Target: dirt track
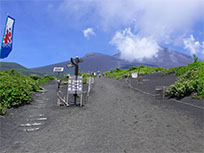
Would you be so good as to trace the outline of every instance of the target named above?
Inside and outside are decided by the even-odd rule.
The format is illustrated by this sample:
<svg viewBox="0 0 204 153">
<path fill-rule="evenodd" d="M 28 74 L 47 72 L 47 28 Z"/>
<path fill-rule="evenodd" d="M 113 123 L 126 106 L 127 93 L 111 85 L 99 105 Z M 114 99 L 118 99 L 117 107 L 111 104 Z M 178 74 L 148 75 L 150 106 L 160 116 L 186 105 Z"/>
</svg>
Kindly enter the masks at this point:
<svg viewBox="0 0 204 153">
<path fill-rule="evenodd" d="M 90 96 L 88 100 L 83 108 L 77 107 L 62 107 L 56 106 L 56 84 L 50 84 L 46 86 L 47 91 L 45 94 L 39 93 L 34 96 L 34 100 L 32 104 L 21 107 L 17 109 L 10 110 L 8 114 L 4 118 L 0 118 L 1 124 L 1 147 L 0 152 L 17 153 L 30 152 L 41 153 L 39 152 L 74 153 L 131 153 L 136 152 L 143 153 L 164 153 L 185 152 L 200 153 L 204 150 L 203 143 L 203 111 L 196 108 L 191 108 L 188 106 L 184 106 L 177 108 L 172 104 L 154 100 L 154 98 L 135 91 L 129 88 L 124 81 L 120 81 L 108 79 L 97 79 Z M 35 127 L 34 131 L 24 131 L 25 127 L 21 125 L 28 122 L 36 122 L 42 124 Z M 191 114 L 190 110 L 196 113 Z"/>
</svg>

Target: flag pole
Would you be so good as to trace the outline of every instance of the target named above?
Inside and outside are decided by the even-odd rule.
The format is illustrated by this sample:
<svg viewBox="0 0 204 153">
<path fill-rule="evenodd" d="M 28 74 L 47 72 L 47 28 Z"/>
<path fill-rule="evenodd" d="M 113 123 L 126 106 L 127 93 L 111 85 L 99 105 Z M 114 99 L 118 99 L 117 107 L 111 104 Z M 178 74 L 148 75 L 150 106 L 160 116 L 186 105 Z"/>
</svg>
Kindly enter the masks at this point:
<svg viewBox="0 0 204 153">
<path fill-rule="evenodd" d="M 3 41 L 4 37 L 3 39 L 4 35 L 4 31 L 3 30 L 3 35 L 1 44 L 1 46 Z M 2 61 L 0 57 L 0 72 L 1 70 L 1 61 Z M 6 15 L 6 19 L 9 15 L 9 14 L 8 12 Z M 0 47 L 0 51 L 1 53 L 1 49 Z"/>
<path fill-rule="evenodd" d="M 2 51 L 2 46 L 4 38 L 4 36 L 5 32 L 4 34 L 5 30 L 4 29 L 3 34 L 3 35 L 0 48 L 0 54 Z M 7 21 L 9 14 L 8 12 L 6 15 L 6 21 L 7 23 Z M 1 72 L 1 67 L 2 63 L 1 65 L 2 61 L 0 57 L 0 70 Z M 5 28 L 6 28 L 6 23 L 5 24 Z M 2 57 L 2 59 L 3 59 L 3 58 Z M 3 69 L 2 68 L 2 70 L 3 70 Z"/>
</svg>

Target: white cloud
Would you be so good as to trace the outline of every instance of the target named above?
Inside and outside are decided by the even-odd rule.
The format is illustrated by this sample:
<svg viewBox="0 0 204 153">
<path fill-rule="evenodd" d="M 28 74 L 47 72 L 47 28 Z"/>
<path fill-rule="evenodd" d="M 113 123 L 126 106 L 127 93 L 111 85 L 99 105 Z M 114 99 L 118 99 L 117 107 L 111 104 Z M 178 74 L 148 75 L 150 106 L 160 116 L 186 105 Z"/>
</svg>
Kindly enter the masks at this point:
<svg viewBox="0 0 204 153">
<path fill-rule="evenodd" d="M 183 39 L 184 45 L 184 49 L 186 49 L 192 54 L 196 54 L 198 56 L 200 55 L 204 57 L 204 40 L 201 44 L 199 41 L 196 41 L 193 35 L 189 35 L 191 36 L 188 38 Z"/>
<path fill-rule="evenodd" d="M 121 26 L 121 25 L 129 27 L 131 25 L 135 27 L 135 30 L 139 31 L 142 34 L 147 35 L 151 34 L 161 38 L 168 38 L 170 33 L 175 33 L 179 31 L 186 32 L 192 25 L 192 23 L 200 17 L 201 18 L 203 13 L 202 9 L 203 5 L 203 0 L 124 0 L 69 0 L 65 0 L 60 6 L 59 10 L 65 12 L 69 15 L 73 17 L 79 19 L 76 21 L 89 18 L 88 22 L 97 21 L 104 29 L 109 28 Z M 165 35 L 168 34 L 168 36 Z"/>
<path fill-rule="evenodd" d="M 132 62 L 133 61 L 136 59 L 140 61 L 141 61 L 145 58 L 152 58 L 153 56 L 157 56 L 158 51 L 160 47 L 159 46 L 152 38 L 148 37 L 142 37 L 138 35 L 134 35 L 131 31 L 129 27 L 128 29 L 126 29 L 121 32 L 116 32 L 115 36 L 113 38 L 110 43 L 113 45 L 115 45 L 118 50 L 119 50 L 121 54 L 121 58 Z"/>
<path fill-rule="evenodd" d="M 61 5 L 59 10 L 66 13 L 73 18 L 76 19 L 76 23 L 93 25 L 105 31 L 110 31 L 124 27 L 132 27 L 132 33 L 136 34 L 138 40 L 137 42 L 147 43 L 146 46 L 150 42 L 154 42 L 160 44 L 177 45 L 181 46 L 183 45 L 182 41 L 183 37 L 192 33 L 192 29 L 195 23 L 203 20 L 203 7 L 204 3 L 203 0 L 76 0 L 65 0 Z M 115 34 L 113 41 L 116 36 Z M 119 46 L 115 44 L 117 47 Z"/>
<path fill-rule="evenodd" d="M 88 38 L 92 35 L 95 35 L 93 28 L 88 28 L 84 30 L 83 29 L 83 34 L 85 38 L 90 39 Z"/>
</svg>

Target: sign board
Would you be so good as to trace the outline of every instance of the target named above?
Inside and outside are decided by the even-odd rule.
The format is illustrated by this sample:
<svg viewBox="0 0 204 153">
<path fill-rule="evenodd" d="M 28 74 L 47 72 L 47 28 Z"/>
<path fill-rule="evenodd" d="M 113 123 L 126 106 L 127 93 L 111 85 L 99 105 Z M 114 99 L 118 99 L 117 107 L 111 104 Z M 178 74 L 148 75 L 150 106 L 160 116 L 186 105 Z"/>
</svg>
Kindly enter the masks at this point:
<svg viewBox="0 0 204 153">
<path fill-rule="evenodd" d="M 68 82 L 68 93 L 71 94 L 79 94 L 83 92 L 83 88 L 82 90 L 83 86 L 83 82 L 82 78 L 83 80 L 82 76 L 78 76 L 76 79 L 76 76 L 70 76 Z"/>
<path fill-rule="evenodd" d="M 64 71 L 64 67 L 54 67 L 53 72 L 63 72 Z"/>
<path fill-rule="evenodd" d="M 76 59 L 71 58 L 71 60 L 70 60 L 72 64 L 77 65 L 78 65 L 78 60 Z"/>
<path fill-rule="evenodd" d="M 131 74 L 133 79 L 134 77 L 135 79 L 138 78 L 138 72 L 133 73 Z"/>
<path fill-rule="evenodd" d="M 67 68 L 71 68 L 75 66 L 72 64 L 67 64 L 67 66 L 66 64 Z"/>
</svg>

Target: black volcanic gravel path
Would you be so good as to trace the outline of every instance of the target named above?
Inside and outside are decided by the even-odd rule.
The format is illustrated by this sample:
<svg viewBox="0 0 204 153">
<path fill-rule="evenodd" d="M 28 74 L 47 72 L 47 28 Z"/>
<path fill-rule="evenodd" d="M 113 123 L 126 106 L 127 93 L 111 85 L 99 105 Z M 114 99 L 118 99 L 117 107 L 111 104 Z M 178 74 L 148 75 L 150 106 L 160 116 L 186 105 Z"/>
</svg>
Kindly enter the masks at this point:
<svg viewBox="0 0 204 153">
<path fill-rule="evenodd" d="M 149 74 L 142 76 L 139 77 L 139 81 L 135 79 L 129 78 L 128 79 L 128 80 L 132 87 L 136 88 L 145 92 L 149 93 L 153 95 L 155 95 L 155 87 L 158 86 L 165 86 L 167 87 L 173 84 L 177 79 L 179 77 L 174 74 L 163 75 L 160 73 L 152 73 L 154 74 Z M 190 96 L 180 99 L 179 101 L 186 103 L 195 105 L 204 108 L 204 99 L 195 99 Z"/>
<path fill-rule="evenodd" d="M 134 87 L 136 87 L 146 92 L 150 93 L 154 95 L 155 93 L 155 87 L 158 86 L 169 86 L 175 82 L 178 77 L 176 75 L 172 74 L 166 75 L 164 76 L 160 73 L 154 73 L 152 74 L 144 75 L 139 77 L 140 82 L 139 84 L 137 80 L 136 82 L 136 79 L 129 78 L 130 80 L 131 85 Z"/>
<path fill-rule="evenodd" d="M 172 105 L 156 100 L 151 96 L 146 95 L 129 88 L 125 81 L 121 81 L 101 78 L 96 80 L 90 96 L 82 108 L 73 106 L 68 108 L 56 105 L 56 91 L 57 85 L 54 83 L 44 86 L 47 90 L 46 94 L 36 93 L 34 99 L 31 105 L 26 105 L 17 109 L 9 110 L 8 114 L 3 117 L 5 118 L 0 118 L 1 126 L 0 132 L 1 147 L 0 152 L 5 153 L 23 153 L 27 152 L 32 153 L 182 153 L 186 152 L 193 153 L 202 153 L 204 148 L 203 143 L 203 124 L 202 111 L 195 108 L 190 108 L 196 114 L 189 114 L 185 109 L 185 105 L 183 109 L 177 109 Z M 39 128 L 33 131 L 24 131 L 22 125 L 27 122 L 34 122 L 42 123 Z"/>
</svg>

